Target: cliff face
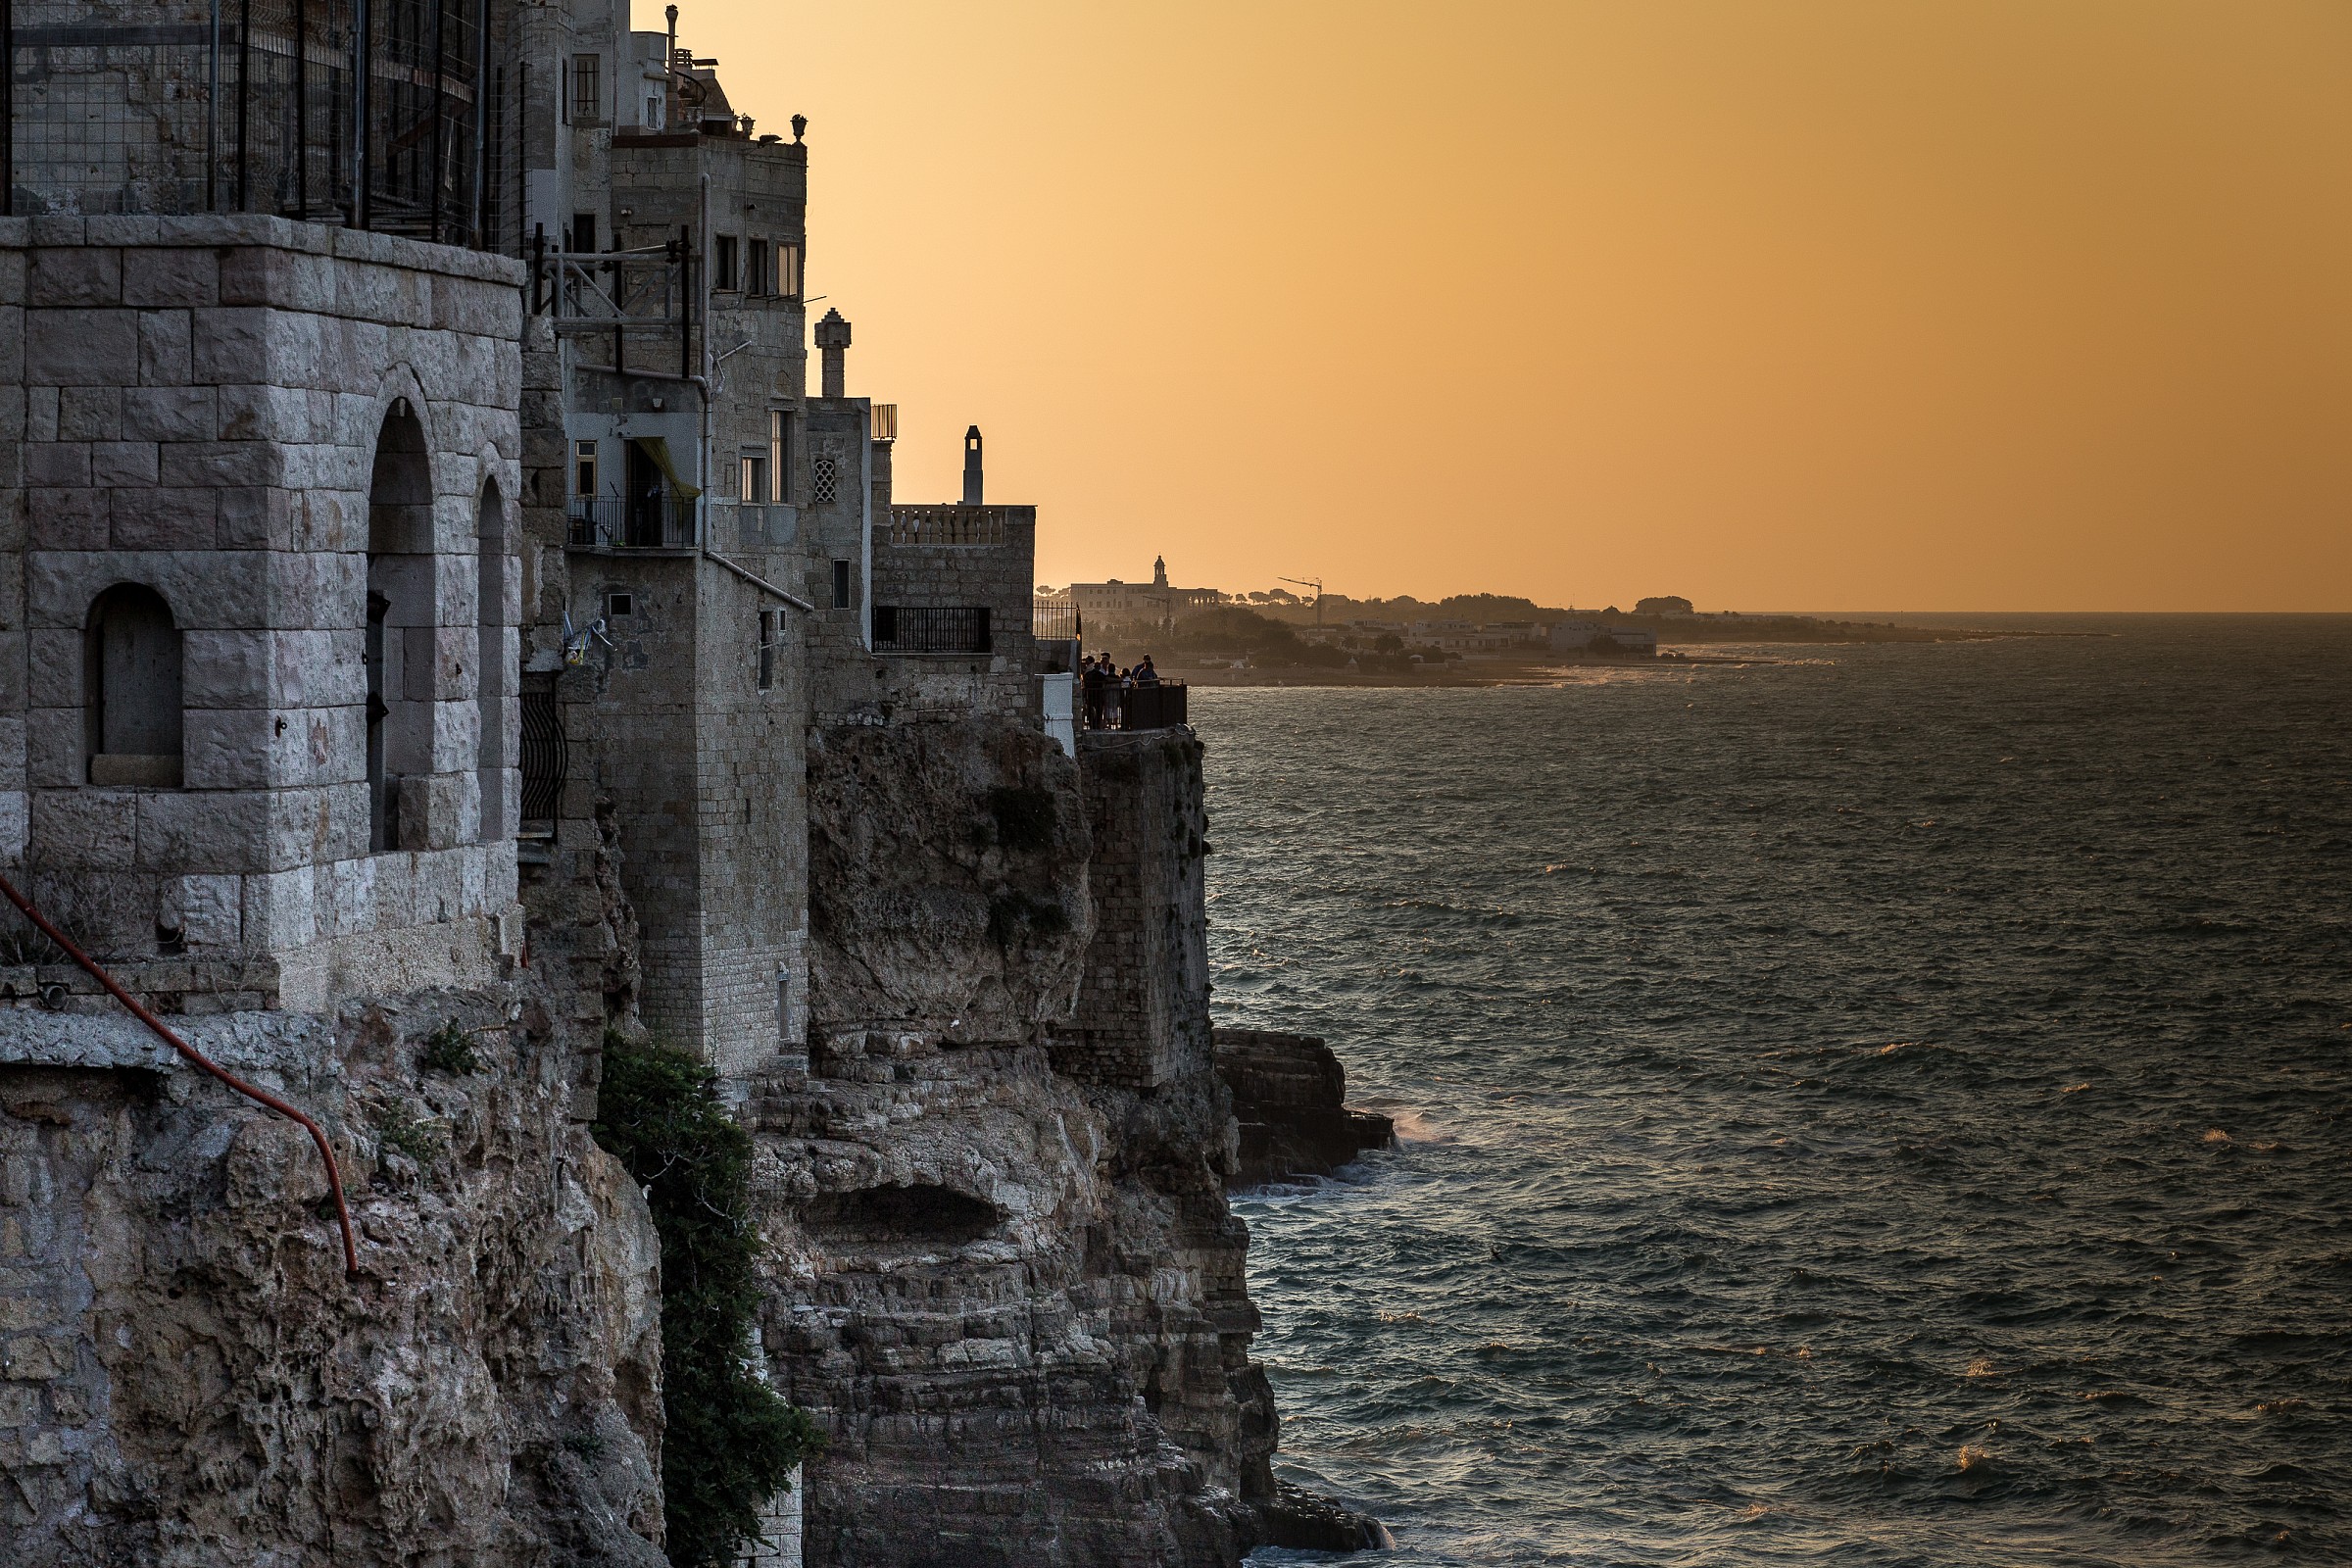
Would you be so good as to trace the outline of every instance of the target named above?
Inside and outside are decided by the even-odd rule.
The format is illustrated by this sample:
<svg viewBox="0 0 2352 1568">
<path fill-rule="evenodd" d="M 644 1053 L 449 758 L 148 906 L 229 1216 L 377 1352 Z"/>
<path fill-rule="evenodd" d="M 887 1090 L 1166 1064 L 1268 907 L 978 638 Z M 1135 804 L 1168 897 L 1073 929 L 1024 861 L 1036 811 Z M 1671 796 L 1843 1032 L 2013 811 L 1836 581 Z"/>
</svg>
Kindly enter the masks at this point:
<svg viewBox="0 0 2352 1568">
<path fill-rule="evenodd" d="M 1094 1073 L 1086 1041 L 1059 1040 L 1111 943 L 1133 963 L 1183 962 L 1197 945 L 1199 830 L 1199 747 L 1185 734 L 1131 738 L 1117 765 L 1077 770 L 1044 736 L 1007 726 L 946 724 L 830 729 L 810 746 L 812 1043 L 807 1075 L 786 1070 L 757 1087 L 750 1113 L 764 1160 L 763 1225 L 774 1256 L 764 1341 L 777 1384 L 825 1426 L 831 1446 L 808 1470 L 806 1549 L 811 1564 L 1228 1563 L 1257 1537 L 1256 1503 L 1271 1497 L 1272 1400 L 1247 1349 L 1257 1320 L 1243 1280 L 1247 1229 L 1226 1210 L 1220 1178 L 1231 1157 L 1230 1112 L 1210 1060 L 1205 1017 L 1159 1017 L 1156 1037 L 1111 1042 Z M 1180 899 L 1143 913 L 1088 881 L 1127 882 L 1140 857 Z"/>
<path fill-rule="evenodd" d="M 190 1037 L 233 1069 L 279 1086 L 322 1121 L 339 1150 L 361 1242 L 361 1279 L 346 1283 L 320 1162 L 301 1130 L 177 1065 L 125 1019 L 20 1014 L 14 1043 L 82 1066 L 0 1064 L 0 1465 L 14 1481 L 0 1506 L 0 1542 L 10 1564 L 412 1563 L 660 1565 L 658 1257 L 640 1197 L 570 1114 L 580 1057 L 536 992 L 506 984 L 483 993 L 408 995 L 321 1017 L 247 1013 L 190 1022 Z"/>
</svg>

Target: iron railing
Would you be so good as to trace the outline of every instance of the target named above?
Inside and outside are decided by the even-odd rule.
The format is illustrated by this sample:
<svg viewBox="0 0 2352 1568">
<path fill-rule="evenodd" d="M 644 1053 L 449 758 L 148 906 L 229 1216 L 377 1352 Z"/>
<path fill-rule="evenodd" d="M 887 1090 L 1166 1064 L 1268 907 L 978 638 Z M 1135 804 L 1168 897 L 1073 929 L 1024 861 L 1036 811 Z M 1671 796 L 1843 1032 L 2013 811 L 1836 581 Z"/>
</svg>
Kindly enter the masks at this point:
<svg viewBox="0 0 2352 1568">
<path fill-rule="evenodd" d="M 574 497 L 567 503 L 568 544 L 585 548 L 692 549 L 697 540 L 695 501 L 665 491 L 659 494 L 630 497 Z"/>
<path fill-rule="evenodd" d="M 1091 729 L 1149 730 L 1181 726 L 1189 723 L 1189 687 L 1183 682 L 1163 681 L 1124 687 L 1106 686 L 1089 694 L 1081 683 L 1084 727 Z"/>
<path fill-rule="evenodd" d="M 163 0 L 137 9 L 139 20 L 35 21 L 66 9 L 10 2 L 0 24 L 0 212 L 17 216 L 269 213 L 519 254 L 520 73 L 498 58 L 508 46 L 494 0 Z"/>
<path fill-rule="evenodd" d="M 876 652 L 906 654 L 986 654 L 992 651 L 991 614 L 989 607 L 929 608 L 875 606 L 872 612 L 873 645 Z"/>
<path fill-rule="evenodd" d="M 1074 640 L 1082 638 L 1083 633 L 1080 617 L 1075 605 L 1066 597 L 1052 598 L 1034 597 L 1032 603 L 1032 634 L 1042 640 Z"/>
<path fill-rule="evenodd" d="M 555 690 L 525 690 L 520 696 L 521 816 L 525 822 L 550 821 L 559 815 L 567 767 L 567 742 Z"/>
</svg>

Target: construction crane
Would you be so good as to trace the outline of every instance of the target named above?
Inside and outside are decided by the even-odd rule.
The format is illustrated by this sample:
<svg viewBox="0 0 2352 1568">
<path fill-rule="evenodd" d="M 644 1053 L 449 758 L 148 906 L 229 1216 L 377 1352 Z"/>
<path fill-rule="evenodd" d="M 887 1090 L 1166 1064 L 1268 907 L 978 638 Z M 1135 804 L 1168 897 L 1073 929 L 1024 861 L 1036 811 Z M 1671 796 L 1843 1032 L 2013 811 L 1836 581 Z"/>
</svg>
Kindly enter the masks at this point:
<svg viewBox="0 0 2352 1568">
<path fill-rule="evenodd" d="M 1277 580 L 1315 589 L 1314 605 L 1317 628 L 1322 625 L 1322 616 L 1321 602 L 1324 590 L 1324 585 L 1322 579 L 1299 579 L 1283 576 Z"/>
</svg>

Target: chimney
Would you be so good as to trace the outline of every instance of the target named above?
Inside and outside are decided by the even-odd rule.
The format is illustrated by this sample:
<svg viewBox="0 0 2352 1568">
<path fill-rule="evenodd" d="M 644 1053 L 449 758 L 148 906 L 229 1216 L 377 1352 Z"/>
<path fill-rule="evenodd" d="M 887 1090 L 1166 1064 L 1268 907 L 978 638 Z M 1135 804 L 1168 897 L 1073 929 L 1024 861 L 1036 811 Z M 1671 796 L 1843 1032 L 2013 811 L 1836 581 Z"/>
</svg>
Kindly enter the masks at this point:
<svg viewBox="0 0 2352 1568">
<path fill-rule="evenodd" d="M 964 440 L 963 506 L 978 506 L 983 504 L 982 434 L 976 424 L 968 427 Z"/>
<path fill-rule="evenodd" d="M 846 398 L 846 351 L 852 340 L 851 323 L 835 309 L 830 309 L 814 327 L 814 340 L 821 353 L 821 396 L 828 399 Z"/>
</svg>

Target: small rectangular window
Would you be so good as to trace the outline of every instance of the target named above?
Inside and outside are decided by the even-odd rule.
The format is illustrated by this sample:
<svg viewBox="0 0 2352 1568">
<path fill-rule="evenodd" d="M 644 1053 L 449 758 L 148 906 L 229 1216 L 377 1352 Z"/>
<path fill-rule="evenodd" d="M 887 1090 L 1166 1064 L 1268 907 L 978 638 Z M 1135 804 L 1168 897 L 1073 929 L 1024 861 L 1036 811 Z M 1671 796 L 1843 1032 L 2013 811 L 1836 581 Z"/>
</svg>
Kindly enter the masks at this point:
<svg viewBox="0 0 2352 1568">
<path fill-rule="evenodd" d="M 783 410 L 771 410 L 769 416 L 768 461 L 769 465 L 769 501 L 783 504 L 788 498 L 786 493 L 787 416 Z"/>
<path fill-rule="evenodd" d="M 771 248 L 767 240 L 755 238 L 748 242 L 746 269 L 745 292 L 755 295 L 772 295 L 775 291 L 772 285 L 771 267 Z"/>
<path fill-rule="evenodd" d="M 731 291 L 738 288 L 737 242 L 735 236 L 721 235 L 715 237 L 713 244 L 711 286 L 716 290 Z"/>
<path fill-rule="evenodd" d="M 608 618 L 617 618 L 630 616 L 633 612 L 633 594 L 626 592 L 612 591 L 607 593 L 605 601 L 605 612 Z"/>
<path fill-rule="evenodd" d="M 766 470 L 767 461 L 764 454 L 745 453 L 739 459 L 740 480 L 739 499 L 746 504 L 759 504 L 767 499 L 768 484 Z"/>
<path fill-rule="evenodd" d="M 851 563 L 845 560 L 838 560 L 833 563 L 833 609 L 844 610 L 851 608 Z"/>
<path fill-rule="evenodd" d="M 780 612 L 762 610 L 758 616 L 757 682 L 759 689 L 763 691 L 772 689 L 774 682 L 775 641 Z"/>
<path fill-rule="evenodd" d="M 574 254 L 594 253 L 597 249 L 597 219 L 593 213 L 575 213 L 572 221 L 567 249 Z"/>
<path fill-rule="evenodd" d="M 775 291 L 779 296 L 789 299 L 801 299 L 803 291 L 803 247 L 797 242 L 780 242 L 776 248 L 777 274 Z"/>
<path fill-rule="evenodd" d="M 576 440 L 573 444 L 573 492 L 576 497 L 593 498 L 598 494 L 598 443 L 594 440 Z"/>
<path fill-rule="evenodd" d="M 570 119 L 575 123 L 594 123 L 601 120 L 601 103 L 600 57 L 592 53 L 576 55 L 572 61 L 570 71 Z"/>
</svg>

